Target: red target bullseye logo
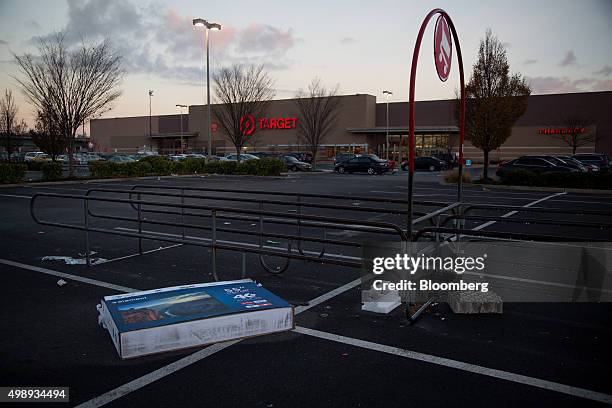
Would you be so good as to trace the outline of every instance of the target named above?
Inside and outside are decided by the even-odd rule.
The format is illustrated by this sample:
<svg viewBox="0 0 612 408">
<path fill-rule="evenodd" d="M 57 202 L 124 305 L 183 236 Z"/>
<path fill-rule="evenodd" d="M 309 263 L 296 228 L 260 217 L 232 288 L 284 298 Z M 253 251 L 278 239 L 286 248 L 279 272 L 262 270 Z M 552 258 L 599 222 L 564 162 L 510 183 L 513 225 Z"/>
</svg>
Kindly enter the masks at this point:
<svg viewBox="0 0 612 408">
<path fill-rule="evenodd" d="M 444 17 L 441 14 L 436 21 L 434 35 L 434 54 L 436 69 L 440 80 L 444 82 L 448 79 L 451 67 L 452 49 L 452 41 L 451 32 L 448 23 Z"/>
<path fill-rule="evenodd" d="M 243 115 L 240 121 L 240 129 L 245 139 L 249 137 L 255 130 L 255 119 L 253 115 L 252 114 Z"/>
</svg>

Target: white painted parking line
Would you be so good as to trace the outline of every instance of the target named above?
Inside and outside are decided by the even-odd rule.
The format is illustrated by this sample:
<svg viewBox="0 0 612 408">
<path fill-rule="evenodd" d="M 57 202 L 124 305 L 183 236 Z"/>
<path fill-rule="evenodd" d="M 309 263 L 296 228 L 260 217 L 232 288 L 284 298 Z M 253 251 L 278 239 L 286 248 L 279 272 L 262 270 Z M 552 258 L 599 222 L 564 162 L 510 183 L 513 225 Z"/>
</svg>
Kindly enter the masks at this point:
<svg viewBox="0 0 612 408">
<path fill-rule="evenodd" d="M 97 266 L 103 264 L 121 260 L 127 259 L 141 255 L 140 253 L 134 253 L 136 254 L 132 254 L 112 259 L 105 260 L 97 262 L 94 266 Z M 175 244 L 170 246 L 162 247 L 146 251 L 143 251 L 142 255 L 149 254 L 151 253 L 160 251 L 177 247 L 184 245 L 182 244 Z"/>
<path fill-rule="evenodd" d="M 77 406 L 76 408 L 89 408 L 100 407 L 167 376 L 199 361 L 239 342 L 241 340 L 234 340 L 228 342 L 218 343 L 214 344 L 165 366 L 116 388 L 106 393 L 92 399 Z"/>
<path fill-rule="evenodd" d="M 539 203 L 553 198 L 567 193 L 563 192 L 559 192 L 561 193 L 556 193 L 539 199 L 522 206 L 524 208 L 528 208 Z M 476 231 L 481 230 L 487 227 L 496 223 L 498 221 L 489 221 L 472 228 Z M 511 211 L 501 216 L 503 218 L 507 218 L 517 213 L 519 211 Z"/>
<path fill-rule="evenodd" d="M 101 287 L 102 287 L 121 292 L 133 292 L 138 290 L 135 289 L 106 282 L 62 272 L 40 267 L 25 264 L 0 258 L 0 264 L 11 266 L 32 271 L 65 279 L 68 279 Z"/>
<path fill-rule="evenodd" d="M 380 344 L 338 335 L 298 326 L 293 330 L 298 333 L 344 344 L 428 363 L 495 378 L 534 387 L 600 402 L 612 404 L 612 395 L 602 393 L 586 389 L 576 387 L 505 371 L 490 368 L 460 361 L 413 351 Z"/>
<path fill-rule="evenodd" d="M 334 297 L 347 291 L 361 284 L 361 278 L 358 278 L 344 285 L 333 290 L 310 301 L 309 301 L 307 305 L 299 306 L 295 308 L 295 314 L 299 314 L 309 309 L 327 301 Z"/>
<path fill-rule="evenodd" d="M 0 196 L 8 197 L 19 198 L 25 198 L 30 199 L 33 197 L 29 196 L 18 195 L 4 194 L 0 194 Z"/>
<path fill-rule="evenodd" d="M 214 344 L 154 371 L 118 387 L 112 390 L 79 405 L 75 408 L 95 408 L 100 407 L 167 376 L 229 347 L 238 343 L 243 340 L 234 340 L 226 342 Z M 351 289 L 361 283 L 361 277 L 314 299 L 308 302 L 308 305 L 295 307 L 295 313 L 296 315 L 301 313 Z"/>
</svg>

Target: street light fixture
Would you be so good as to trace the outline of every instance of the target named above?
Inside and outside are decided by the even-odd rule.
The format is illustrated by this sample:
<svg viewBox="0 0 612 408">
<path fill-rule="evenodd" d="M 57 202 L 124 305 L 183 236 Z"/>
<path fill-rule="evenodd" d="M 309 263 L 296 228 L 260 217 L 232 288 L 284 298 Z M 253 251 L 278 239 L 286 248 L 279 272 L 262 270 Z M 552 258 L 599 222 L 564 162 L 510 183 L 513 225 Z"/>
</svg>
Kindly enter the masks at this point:
<svg viewBox="0 0 612 408">
<path fill-rule="evenodd" d="M 209 30 L 218 31 L 216 30 L 221 30 L 221 25 L 218 23 L 214 23 L 200 18 L 196 18 L 192 20 L 194 26 L 201 26 L 205 27 L 206 60 L 207 82 L 207 124 L 208 128 L 207 132 L 208 136 L 208 156 L 212 155 L 212 145 L 211 122 L 210 90 L 210 83 L 209 60 Z"/>
<path fill-rule="evenodd" d="M 176 108 L 177 106 L 180 110 L 180 132 L 181 154 L 185 153 L 184 152 L 183 135 L 183 108 L 188 108 L 188 105 L 180 104 L 176 104 Z"/>
<path fill-rule="evenodd" d="M 393 95 L 393 93 L 392 92 L 387 90 L 383 90 L 383 95 L 385 95 L 386 99 L 386 160 L 389 160 L 389 97 Z"/>
</svg>

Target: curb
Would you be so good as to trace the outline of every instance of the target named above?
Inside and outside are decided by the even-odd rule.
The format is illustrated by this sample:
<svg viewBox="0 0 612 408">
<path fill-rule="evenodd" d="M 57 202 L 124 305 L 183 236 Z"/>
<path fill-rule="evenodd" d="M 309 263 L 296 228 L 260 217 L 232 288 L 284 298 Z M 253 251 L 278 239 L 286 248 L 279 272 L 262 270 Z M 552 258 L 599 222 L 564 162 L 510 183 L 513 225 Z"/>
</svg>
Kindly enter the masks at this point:
<svg viewBox="0 0 612 408">
<path fill-rule="evenodd" d="M 31 182 L 7 184 L 0 184 L 0 188 L 18 187 L 22 187 L 26 186 L 31 187 L 39 186 L 56 185 L 87 184 L 94 184 L 100 182 L 113 182 L 126 181 L 149 180 L 184 178 L 229 177 L 255 178 L 278 179 L 285 179 L 290 173 L 281 173 L 281 176 L 267 176 L 245 175 L 234 175 L 212 174 L 198 174 L 176 175 L 154 176 L 136 177 L 91 179 L 73 180 L 57 181 L 35 182 Z"/>
<path fill-rule="evenodd" d="M 491 189 L 536 191 L 549 192 L 553 193 L 558 192 L 574 193 L 591 194 L 612 195 L 612 190 L 604 189 L 588 189 L 570 188 L 548 187 L 519 186 L 511 185 L 495 185 L 485 184 L 463 183 L 464 186 L 473 186 Z M 441 181 L 438 184 L 446 186 L 456 186 L 456 183 L 448 183 Z"/>
</svg>

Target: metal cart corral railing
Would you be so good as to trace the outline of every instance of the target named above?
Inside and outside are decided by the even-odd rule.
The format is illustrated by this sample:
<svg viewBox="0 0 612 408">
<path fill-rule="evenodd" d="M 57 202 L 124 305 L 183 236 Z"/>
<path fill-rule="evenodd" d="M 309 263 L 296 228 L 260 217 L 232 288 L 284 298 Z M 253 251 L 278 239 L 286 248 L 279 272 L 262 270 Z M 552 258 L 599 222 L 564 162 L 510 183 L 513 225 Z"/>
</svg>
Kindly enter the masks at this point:
<svg viewBox="0 0 612 408">
<path fill-rule="evenodd" d="M 305 241 L 353 247 L 360 247 L 361 243 L 357 242 L 304 236 L 275 232 L 265 230 L 266 220 L 283 219 L 310 223 L 309 225 L 330 228 L 340 228 L 351 231 L 368 231 L 393 235 L 402 242 L 406 242 L 408 238 L 404 230 L 395 224 L 384 222 L 301 214 L 279 214 L 275 212 L 258 209 L 248 209 L 180 203 L 172 203 L 139 199 L 100 197 L 89 195 L 78 195 L 47 193 L 37 193 L 32 198 L 30 204 L 31 215 L 38 224 L 85 231 L 85 242 L 86 264 L 91 267 L 90 234 L 91 232 L 120 236 L 137 238 L 139 254 L 142 254 L 142 240 L 146 239 L 165 242 L 211 248 L 212 254 L 212 270 L 214 277 L 218 280 L 216 268 L 216 256 L 218 250 L 241 251 L 245 257 L 246 253 L 258 254 L 261 265 L 269 272 L 276 274 L 284 272 L 292 259 L 359 268 L 362 264 L 360 258 L 350 259 L 343 259 L 322 253 L 316 256 L 292 249 L 291 241 Z M 44 220 L 36 215 L 36 201 L 42 197 L 82 201 L 83 211 L 83 224 L 70 224 Z M 137 214 L 136 218 L 103 214 L 96 214 L 92 216 L 113 220 L 134 222 L 138 224 L 138 232 L 121 231 L 114 229 L 95 227 L 90 224 L 91 213 L 90 202 L 99 202 L 135 205 Z M 206 216 L 212 218 L 210 226 L 145 219 L 142 210 L 143 205 L 176 209 L 202 210 L 210 212 Z M 211 231 L 210 239 L 193 239 L 186 236 L 168 236 L 142 231 L 145 224 L 151 224 Z M 249 220 L 257 219 L 259 224 L 258 231 L 235 230 L 218 226 L 218 220 L 226 214 L 236 214 L 250 217 Z M 259 244 L 221 241 L 217 234 L 221 232 L 238 233 L 259 238 Z M 287 249 L 277 249 L 264 246 L 264 237 L 278 237 L 289 240 Z M 284 265 L 274 268 L 266 262 L 265 256 L 285 258 Z M 130 193 L 126 189 L 113 192 Z M 194 214 L 200 218 L 203 214 Z"/>
</svg>

